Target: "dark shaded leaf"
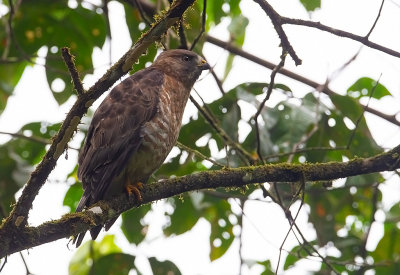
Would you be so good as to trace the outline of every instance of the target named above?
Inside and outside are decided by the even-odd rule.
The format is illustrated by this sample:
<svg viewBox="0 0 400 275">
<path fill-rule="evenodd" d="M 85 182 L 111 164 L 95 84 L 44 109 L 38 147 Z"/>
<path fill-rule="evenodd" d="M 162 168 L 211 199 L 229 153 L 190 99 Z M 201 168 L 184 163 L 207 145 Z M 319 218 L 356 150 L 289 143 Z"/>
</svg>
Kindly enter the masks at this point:
<svg viewBox="0 0 400 275">
<path fill-rule="evenodd" d="M 230 39 L 236 46 L 241 47 L 242 47 L 245 39 L 246 28 L 249 22 L 247 18 L 240 14 L 240 15 L 233 17 L 232 16 L 231 22 L 228 27 L 228 30 L 230 34 Z M 227 77 L 232 68 L 233 62 L 235 55 L 229 54 L 227 60 L 225 67 L 224 75 L 222 79 L 223 79 L 223 82 Z"/>
<path fill-rule="evenodd" d="M 151 257 L 150 259 L 149 257 L 149 262 L 154 275 L 166 275 L 164 274 L 173 275 L 180 275 L 181 273 L 177 266 L 172 262 L 168 260 L 164 261 L 160 261 L 155 258 L 156 257 Z"/>
<path fill-rule="evenodd" d="M 260 274 L 263 275 L 272 275 L 276 273 L 273 270 L 272 272 L 272 268 L 270 260 L 268 260 L 261 262 L 257 262 L 258 264 L 263 266 L 264 267 L 264 271 Z"/>
<path fill-rule="evenodd" d="M 72 89 L 71 80 L 58 50 L 62 47 L 70 47 L 72 54 L 79 55 L 76 59 L 76 66 L 82 78 L 88 73 L 93 72 L 92 63 L 92 54 L 94 46 L 100 47 L 104 44 L 106 36 L 106 26 L 104 17 L 95 11 L 84 8 L 80 5 L 74 9 L 69 8 L 66 1 L 56 1 L 43 0 L 39 1 L 23 1 L 19 8 L 14 21 L 14 30 L 18 43 L 26 55 L 34 55 L 43 46 L 48 46 L 48 53 L 46 59 L 46 74 L 49 85 L 57 102 L 60 104 L 64 103 L 72 94 Z M 57 89 L 53 84 L 56 79 L 61 84 Z M 15 50 L 9 54 L 19 55 L 18 51 Z M 12 48 L 16 49 L 15 44 Z"/>
<path fill-rule="evenodd" d="M 40 162 L 45 153 L 45 146 L 49 143 L 51 138 L 55 135 L 60 127 L 59 123 L 53 125 L 46 122 L 33 122 L 25 125 L 17 132 L 30 137 L 33 139 L 18 138 L 11 140 L 9 144 L 14 152 L 20 156 L 26 163 L 32 165 L 36 164 Z"/>
<path fill-rule="evenodd" d="M 15 179 L 15 175 L 21 175 L 24 168 L 14 159 L 10 157 L 10 153 L 9 148 L 3 145 L 4 146 L 0 146 L 0 184 L 0 219 L 6 218 L 11 210 L 11 204 L 15 203 L 14 195 L 25 182 L 28 177 L 28 173 L 25 173 L 25 177 L 18 176 L 19 180 Z"/>
<path fill-rule="evenodd" d="M 223 256 L 228 249 L 232 243 L 234 239 L 233 229 L 233 225 L 229 219 L 229 215 L 233 215 L 230 204 L 225 200 L 212 196 L 206 195 L 203 200 L 202 204 L 204 208 L 203 213 L 203 217 L 207 219 L 210 223 L 211 227 L 210 242 L 211 251 L 210 252 L 210 260 L 213 261 Z"/>
<path fill-rule="evenodd" d="M 21 62 L 9 64 L 1 64 L 0 69 L 0 115 L 4 111 L 9 97 L 13 92 L 21 77 L 27 64 L 25 61 L 21 61 Z M 1 45 L 0 47 L 0 53 L 1 51 Z"/>
<path fill-rule="evenodd" d="M 95 261 L 90 271 L 90 274 L 107 275 L 118 275 L 129 274 L 130 270 L 135 268 L 134 262 L 135 256 L 127 254 L 121 253 L 112 253 L 101 257 Z"/>
<path fill-rule="evenodd" d="M 125 236 L 129 242 L 138 245 L 145 237 L 147 233 L 148 225 L 143 224 L 143 219 L 147 213 L 151 210 L 151 204 L 147 204 L 141 206 L 122 213 L 122 223 L 121 228 Z"/>
<path fill-rule="evenodd" d="M 88 241 L 81 245 L 75 253 L 70 261 L 69 266 L 69 275 L 85 275 L 89 274 L 94 262 L 106 255 L 112 254 L 121 253 L 121 250 L 114 242 L 115 235 L 106 235 L 100 242 L 96 241 Z"/>
<path fill-rule="evenodd" d="M 170 224 L 164 228 L 164 233 L 166 236 L 177 235 L 183 234 L 193 228 L 193 227 L 201 216 L 201 214 L 194 206 L 192 201 L 191 196 L 185 196 L 181 199 L 175 198 L 174 203 L 175 208 L 173 213 L 170 216 Z"/>
<path fill-rule="evenodd" d="M 400 233 L 398 227 L 395 225 L 397 224 L 385 222 L 384 227 L 384 236 L 379 242 L 375 250 L 369 254 L 374 258 L 374 263 L 382 263 L 382 265 L 377 266 L 376 269 L 377 274 L 396 274 L 400 272 L 400 264 L 399 260 L 400 254 Z"/>
</svg>

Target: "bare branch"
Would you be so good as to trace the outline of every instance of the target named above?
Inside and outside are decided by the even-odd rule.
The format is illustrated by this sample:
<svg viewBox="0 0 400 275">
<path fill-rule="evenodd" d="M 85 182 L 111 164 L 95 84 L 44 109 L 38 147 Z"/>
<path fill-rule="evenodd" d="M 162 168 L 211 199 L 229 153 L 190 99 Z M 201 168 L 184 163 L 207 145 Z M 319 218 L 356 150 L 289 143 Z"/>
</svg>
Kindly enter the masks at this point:
<svg viewBox="0 0 400 275">
<path fill-rule="evenodd" d="M 270 62 L 262 59 L 256 56 L 242 50 L 234 46 L 229 43 L 222 41 L 214 37 L 207 35 L 206 37 L 206 41 L 227 50 L 232 53 L 240 56 L 262 66 L 272 70 L 276 67 L 276 64 Z M 322 84 L 316 82 L 286 69 L 282 68 L 279 72 L 281 74 L 298 81 L 316 89 L 324 88 L 321 91 L 329 96 L 334 95 L 338 95 L 334 91 Z M 367 106 L 361 104 L 366 111 L 379 117 L 395 125 L 400 126 L 400 122 L 395 115 L 389 115 Z"/>
<path fill-rule="evenodd" d="M 383 7 L 385 0 L 382 0 L 381 6 L 380 7 L 376 18 L 370 30 L 365 37 L 368 39 L 370 35 L 374 29 L 380 17 Z"/>
<path fill-rule="evenodd" d="M 203 0 L 203 4 L 202 19 L 201 29 L 199 34 L 198 35 L 194 40 L 190 48 L 190 50 L 194 50 L 193 49 L 196 45 L 199 40 L 203 34 L 205 30 L 206 14 L 207 0 Z"/>
<path fill-rule="evenodd" d="M 279 36 L 283 50 L 289 53 L 289 54 L 295 62 L 296 65 L 301 65 L 302 61 L 297 55 L 290 43 L 282 27 L 283 22 L 281 17 L 266 0 L 253 0 L 260 5 L 263 10 L 264 10 L 271 20 L 276 31 Z"/>
<path fill-rule="evenodd" d="M 286 24 L 295 25 L 305 26 L 318 29 L 324 31 L 328 32 L 337 36 L 348 38 L 361 43 L 369 47 L 380 51 L 396 57 L 400 57 L 400 52 L 391 49 L 376 43 L 370 41 L 367 36 L 362 36 L 338 29 L 333 28 L 322 24 L 319 22 L 309 21 L 300 19 L 296 19 L 285 17 L 281 17 L 282 24 Z"/>
<path fill-rule="evenodd" d="M 269 99 L 273 89 L 276 75 L 280 69 L 284 66 L 286 55 L 285 51 L 284 53 L 283 51 L 281 58 L 281 62 L 272 70 L 270 77 L 270 81 L 265 97 L 261 103 L 260 104 L 255 115 L 254 115 L 253 119 L 255 123 L 256 136 L 257 140 L 257 152 L 259 160 L 264 164 L 265 163 L 262 155 L 261 148 L 261 143 L 259 129 L 258 118 L 262 111 L 264 107 L 267 100 Z"/>
</svg>

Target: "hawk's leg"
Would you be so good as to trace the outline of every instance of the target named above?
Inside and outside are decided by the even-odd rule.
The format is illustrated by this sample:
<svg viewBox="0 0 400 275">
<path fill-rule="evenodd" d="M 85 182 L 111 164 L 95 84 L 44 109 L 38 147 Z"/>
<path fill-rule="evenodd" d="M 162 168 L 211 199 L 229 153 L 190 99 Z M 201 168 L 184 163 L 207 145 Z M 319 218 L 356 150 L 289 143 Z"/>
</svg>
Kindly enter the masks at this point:
<svg viewBox="0 0 400 275">
<path fill-rule="evenodd" d="M 142 202 L 142 196 L 140 190 L 144 189 L 143 188 L 143 183 L 141 182 L 137 182 L 133 184 L 131 182 L 128 178 L 126 182 L 125 188 L 129 196 L 130 196 L 133 194 L 138 201 L 138 202 Z"/>
</svg>

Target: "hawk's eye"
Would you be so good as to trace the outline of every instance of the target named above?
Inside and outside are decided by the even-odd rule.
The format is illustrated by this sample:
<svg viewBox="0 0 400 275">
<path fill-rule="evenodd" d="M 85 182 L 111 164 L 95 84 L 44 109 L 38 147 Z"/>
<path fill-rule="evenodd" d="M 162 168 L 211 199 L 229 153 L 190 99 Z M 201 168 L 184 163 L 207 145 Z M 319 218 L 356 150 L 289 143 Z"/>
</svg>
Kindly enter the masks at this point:
<svg viewBox="0 0 400 275">
<path fill-rule="evenodd" d="M 188 56 L 186 55 L 185 54 L 182 58 L 183 61 L 187 61 L 186 62 L 191 60 L 192 59 Z"/>
</svg>

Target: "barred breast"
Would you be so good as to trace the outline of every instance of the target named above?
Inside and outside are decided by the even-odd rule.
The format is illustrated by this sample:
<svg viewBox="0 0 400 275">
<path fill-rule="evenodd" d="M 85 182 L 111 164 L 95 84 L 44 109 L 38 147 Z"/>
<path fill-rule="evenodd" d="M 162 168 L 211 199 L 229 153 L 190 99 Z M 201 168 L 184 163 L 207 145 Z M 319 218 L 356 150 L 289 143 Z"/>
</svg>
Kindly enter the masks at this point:
<svg viewBox="0 0 400 275">
<path fill-rule="evenodd" d="M 189 94 L 190 91 L 187 91 L 183 85 L 180 87 L 168 87 L 168 81 L 165 82 L 163 91 L 160 94 L 160 100 L 157 112 L 153 119 L 145 124 L 142 130 L 143 140 L 141 145 L 138 150 L 130 159 L 127 169 L 128 175 L 131 181 L 146 181 L 148 177 L 158 169 L 162 164 L 175 144 L 179 135 L 182 117 Z M 141 178 L 137 178 L 137 175 L 141 175 Z"/>
</svg>

